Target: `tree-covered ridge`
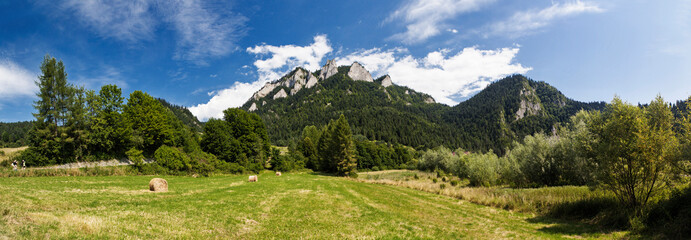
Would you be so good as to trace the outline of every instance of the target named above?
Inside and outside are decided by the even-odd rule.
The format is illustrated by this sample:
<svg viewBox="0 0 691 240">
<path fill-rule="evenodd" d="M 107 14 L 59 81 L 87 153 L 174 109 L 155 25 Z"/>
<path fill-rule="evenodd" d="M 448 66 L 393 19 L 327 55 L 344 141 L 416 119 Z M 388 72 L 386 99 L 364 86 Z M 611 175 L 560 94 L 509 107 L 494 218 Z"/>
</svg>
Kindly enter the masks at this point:
<svg viewBox="0 0 691 240">
<path fill-rule="evenodd" d="M 184 124 L 196 132 L 203 132 L 203 125 L 189 110 L 189 109 L 183 106 L 172 104 L 161 98 L 156 99 L 165 107 L 171 111 L 175 116 L 178 119 Z"/>
<path fill-rule="evenodd" d="M 497 152 L 503 152 L 513 141 L 538 132 L 551 132 L 557 124 L 566 122 L 570 117 L 580 110 L 602 110 L 606 104 L 601 102 L 584 103 L 567 98 L 555 88 L 544 82 L 533 81 L 521 75 L 514 75 L 493 83 L 471 98 L 449 109 L 444 115 L 444 119 L 458 128 L 463 129 L 465 134 L 462 147 L 475 150 L 487 150 L 491 149 Z M 531 114 L 526 114 L 521 118 L 516 117 L 522 106 L 526 106 L 531 104 L 540 109 Z"/>
<path fill-rule="evenodd" d="M 353 134 L 365 135 L 370 139 L 381 140 L 394 143 L 401 142 L 407 145 L 430 147 L 443 143 L 436 135 L 445 133 L 451 129 L 429 120 L 434 116 L 437 109 L 441 109 L 442 104 L 429 104 L 425 102 L 430 96 L 405 87 L 393 85 L 386 88 L 375 82 L 353 81 L 347 74 L 350 67 L 339 67 L 337 74 L 327 79 L 321 81 L 314 87 L 300 90 L 293 95 L 284 98 L 272 99 L 275 94 L 281 91 L 291 92 L 286 86 L 277 87 L 263 98 L 257 99 L 251 99 L 241 107 L 247 110 L 254 104 L 259 107 L 254 112 L 260 115 L 266 124 L 273 143 L 279 145 L 287 145 L 290 140 L 295 140 L 305 126 L 311 125 L 324 126 L 332 119 L 337 119 L 342 113 L 351 123 Z"/>
<path fill-rule="evenodd" d="M 33 122 L 29 121 L 24 121 L 20 122 L 12 122 L 8 123 L 0 122 L 0 147 L 17 147 L 26 146 L 28 143 L 28 138 L 27 140 L 28 133 L 33 127 Z"/>
<path fill-rule="evenodd" d="M 291 92 L 288 86 L 278 86 L 264 97 L 257 99 L 252 98 L 241 107 L 246 110 L 251 110 L 260 115 L 267 125 L 267 129 L 273 143 L 279 145 L 286 145 L 297 137 L 304 127 L 309 125 L 322 126 L 342 114 L 349 119 L 354 134 L 364 136 L 369 139 L 410 146 L 420 149 L 436 147 L 442 145 L 480 151 L 492 150 L 501 153 L 514 141 L 538 132 L 550 132 L 559 123 L 564 122 L 579 110 L 600 110 L 605 106 L 605 102 L 583 103 L 567 98 L 555 88 L 543 82 L 537 82 L 520 75 L 511 76 L 493 83 L 475 96 L 453 107 L 434 103 L 429 95 L 417 92 L 406 87 L 394 85 L 387 87 L 382 86 L 383 75 L 372 82 L 353 81 L 347 74 L 351 66 L 340 66 L 337 74 L 320 81 L 316 86 L 300 90 L 286 97 L 274 99 L 275 95 L 282 91 Z M 301 68 L 297 69 L 273 83 L 280 83 L 289 79 Z M 319 71 L 311 74 L 319 75 Z"/>
</svg>

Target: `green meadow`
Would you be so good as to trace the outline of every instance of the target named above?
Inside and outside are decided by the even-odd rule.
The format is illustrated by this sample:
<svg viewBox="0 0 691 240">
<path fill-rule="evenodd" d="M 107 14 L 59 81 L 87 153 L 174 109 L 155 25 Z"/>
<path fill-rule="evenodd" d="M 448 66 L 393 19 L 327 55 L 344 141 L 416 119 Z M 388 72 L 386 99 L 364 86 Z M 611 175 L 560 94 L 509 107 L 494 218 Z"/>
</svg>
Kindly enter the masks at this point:
<svg viewBox="0 0 691 240">
<path fill-rule="evenodd" d="M 510 211 L 479 205 L 455 198 L 397 186 L 359 182 L 344 178 L 306 173 L 285 174 L 279 177 L 265 171 L 256 183 L 247 182 L 247 175 L 216 176 L 204 178 L 177 176 L 28 177 L 0 179 L 0 239 L 34 239 L 39 238 L 62 239 L 108 239 L 117 238 L 168 239 L 173 238 L 220 239 L 413 239 L 507 239 L 618 238 L 625 236 L 626 232 L 602 232 L 587 225 L 552 220 L 530 214 Z M 148 191 L 148 181 L 154 177 L 164 177 L 169 183 L 169 192 L 155 193 Z"/>
</svg>

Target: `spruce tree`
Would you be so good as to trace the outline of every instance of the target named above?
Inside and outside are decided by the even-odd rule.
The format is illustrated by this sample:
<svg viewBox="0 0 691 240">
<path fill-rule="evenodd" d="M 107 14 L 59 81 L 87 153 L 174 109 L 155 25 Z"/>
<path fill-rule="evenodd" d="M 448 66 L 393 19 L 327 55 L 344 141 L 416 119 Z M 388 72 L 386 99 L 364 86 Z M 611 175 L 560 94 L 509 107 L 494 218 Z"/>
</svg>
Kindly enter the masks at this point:
<svg viewBox="0 0 691 240">
<path fill-rule="evenodd" d="M 32 132 L 30 141 L 31 145 L 49 162 L 34 163 L 43 165 L 46 164 L 70 162 L 74 161 L 75 150 L 79 150 L 85 133 L 81 132 L 83 124 L 81 117 L 83 117 L 83 98 L 75 97 L 82 91 L 68 84 L 64 65 L 62 61 L 58 61 L 54 58 L 46 55 L 41 65 L 41 74 L 36 82 L 39 88 L 38 101 L 35 101 L 34 106 L 37 112 L 33 114 L 36 118 L 36 123 Z"/>
<path fill-rule="evenodd" d="M 337 174 L 343 176 L 350 176 L 355 173 L 357 166 L 357 161 L 354 156 L 355 148 L 352 138 L 352 133 L 349 125 L 344 115 L 341 115 L 338 120 L 334 123 L 332 135 L 333 159 L 337 169 Z"/>
</svg>

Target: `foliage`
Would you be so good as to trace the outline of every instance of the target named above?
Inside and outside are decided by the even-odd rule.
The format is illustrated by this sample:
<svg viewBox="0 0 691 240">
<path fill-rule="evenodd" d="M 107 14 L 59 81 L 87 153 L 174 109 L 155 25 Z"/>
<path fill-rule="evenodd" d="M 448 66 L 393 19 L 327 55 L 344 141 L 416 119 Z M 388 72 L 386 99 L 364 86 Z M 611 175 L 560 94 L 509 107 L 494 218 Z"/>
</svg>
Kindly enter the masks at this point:
<svg viewBox="0 0 691 240">
<path fill-rule="evenodd" d="M 201 141 L 201 146 L 204 151 L 216 155 L 219 159 L 229 163 L 234 163 L 249 170 L 256 171 L 263 169 L 263 163 L 268 159 L 269 153 L 269 147 L 268 136 L 264 125 L 261 119 L 255 114 L 246 112 L 243 110 L 231 108 L 224 111 L 224 120 L 212 119 L 207 122 L 204 127 L 204 134 Z"/>
<path fill-rule="evenodd" d="M 141 91 L 135 91 L 130 94 L 127 104 L 124 108 L 124 115 L 128 125 L 132 130 L 131 140 L 135 147 L 143 150 L 145 154 L 151 154 L 163 145 L 181 146 L 181 142 L 175 134 L 172 124 L 173 119 L 168 114 L 169 112 L 155 99 L 149 95 Z"/>
<path fill-rule="evenodd" d="M 123 104 L 123 98 L 121 95 L 121 89 L 114 85 L 104 85 L 96 96 L 92 91 L 86 92 L 90 115 L 88 122 L 89 126 L 89 151 L 92 153 L 102 153 L 112 155 L 118 155 L 125 149 L 129 143 L 129 137 L 131 134 L 131 130 L 126 124 L 125 118 L 122 114 Z"/>
<path fill-rule="evenodd" d="M 191 169 L 190 158 L 183 152 L 176 148 L 171 147 L 164 145 L 154 152 L 155 163 L 165 168 L 175 171 L 183 171 Z"/>
<path fill-rule="evenodd" d="M 33 127 L 34 122 L 26 121 L 16 122 L 8 123 L 0 122 L 0 147 L 8 147 L 12 148 L 17 147 L 26 146 L 29 144 L 28 137 L 28 133 Z"/>
<path fill-rule="evenodd" d="M 672 115 L 668 105 L 659 96 L 643 109 L 623 102 L 620 98 L 615 98 L 602 115 L 600 119 L 595 119 L 590 125 L 592 130 L 598 139 L 595 149 L 597 153 L 598 169 L 598 180 L 608 189 L 614 192 L 621 203 L 628 207 L 639 210 L 647 204 L 649 200 L 665 188 L 668 182 L 670 164 L 673 156 L 677 141 L 672 130 Z"/>
<path fill-rule="evenodd" d="M 41 75 L 36 83 L 39 87 L 38 100 L 34 103 L 36 121 L 30 137 L 30 146 L 35 147 L 34 151 L 50 161 L 36 163 L 40 165 L 52 163 L 64 163 L 74 161 L 85 154 L 85 130 L 84 89 L 75 87 L 68 83 L 64 65 L 60 62 L 46 54 L 41 65 Z"/>
<path fill-rule="evenodd" d="M 172 104 L 161 98 L 156 98 L 162 105 L 173 113 L 177 119 L 178 119 L 186 126 L 190 129 L 195 132 L 203 132 L 203 123 L 198 120 L 186 107 Z"/>
<path fill-rule="evenodd" d="M 131 160 L 134 163 L 135 167 L 141 167 L 144 163 L 144 159 L 143 152 L 134 148 L 132 148 L 126 152 L 126 155 L 130 161 Z"/>
</svg>

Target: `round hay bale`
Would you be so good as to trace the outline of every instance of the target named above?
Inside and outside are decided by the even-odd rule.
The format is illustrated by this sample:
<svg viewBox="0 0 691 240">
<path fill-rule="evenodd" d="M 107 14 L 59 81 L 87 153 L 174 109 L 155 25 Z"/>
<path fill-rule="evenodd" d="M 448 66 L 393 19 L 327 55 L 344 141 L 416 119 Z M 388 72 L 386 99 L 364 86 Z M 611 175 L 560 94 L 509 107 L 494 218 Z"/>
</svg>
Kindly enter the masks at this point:
<svg viewBox="0 0 691 240">
<path fill-rule="evenodd" d="M 251 182 L 257 182 L 258 180 L 258 176 L 256 175 L 250 175 L 248 181 Z"/>
<path fill-rule="evenodd" d="M 281 176 L 282 175 L 281 172 L 276 172 L 275 175 L 277 176 Z"/>
<path fill-rule="evenodd" d="M 161 178 L 154 178 L 150 181 L 149 186 L 150 191 L 157 192 L 167 192 L 168 190 L 168 184 L 166 180 Z"/>
</svg>

